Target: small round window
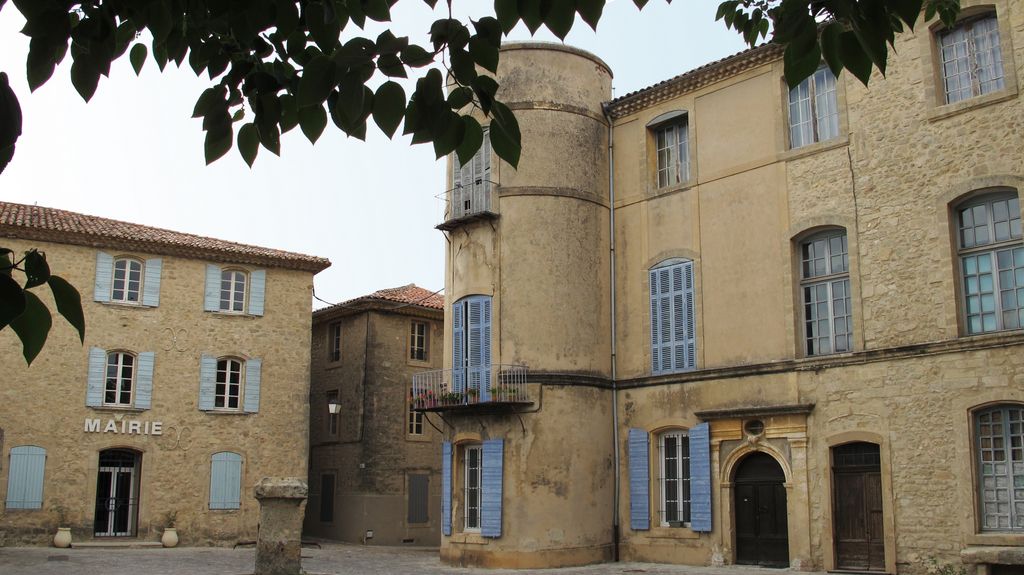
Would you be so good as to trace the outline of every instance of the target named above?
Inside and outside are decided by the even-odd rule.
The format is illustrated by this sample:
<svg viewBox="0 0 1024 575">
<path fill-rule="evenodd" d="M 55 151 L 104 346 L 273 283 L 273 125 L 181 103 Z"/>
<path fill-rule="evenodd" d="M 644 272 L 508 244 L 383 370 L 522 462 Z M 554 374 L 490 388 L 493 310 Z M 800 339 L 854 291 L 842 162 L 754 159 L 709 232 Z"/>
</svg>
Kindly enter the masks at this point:
<svg viewBox="0 0 1024 575">
<path fill-rule="evenodd" d="M 762 420 L 748 420 L 744 425 L 744 429 L 747 434 L 753 436 L 758 436 L 764 432 L 765 426 Z"/>
</svg>

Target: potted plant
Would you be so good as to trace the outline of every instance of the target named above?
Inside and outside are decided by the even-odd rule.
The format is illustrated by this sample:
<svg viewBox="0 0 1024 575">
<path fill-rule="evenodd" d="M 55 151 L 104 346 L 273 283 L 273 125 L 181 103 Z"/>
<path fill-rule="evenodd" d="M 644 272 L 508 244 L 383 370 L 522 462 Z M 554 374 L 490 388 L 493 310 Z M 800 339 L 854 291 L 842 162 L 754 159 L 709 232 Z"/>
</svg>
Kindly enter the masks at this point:
<svg viewBox="0 0 1024 575">
<path fill-rule="evenodd" d="M 72 536 L 70 527 L 62 527 L 67 524 L 66 509 L 63 505 L 56 505 L 51 509 L 57 514 L 58 520 L 58 527 L 53 539 L 53 545 L 58 548 L 66 548 L 70 547 L 72 540 Z"/>
<path fill-rule="evenodd" d="M 479 393 L 478 389 L 474 388 L 468 388 L 466 394 L 468 404 L 469 403 L 477 403 Z"/>
<path fill-rule="evenodd" d="M 176 522 L 177 512 L 173 510 L 166 513 L 164 523 L 165 527 L 160 541 L 164 548 L 175 548 L 179 542 L 179 538 L 176 529 Z"/>
</svg>

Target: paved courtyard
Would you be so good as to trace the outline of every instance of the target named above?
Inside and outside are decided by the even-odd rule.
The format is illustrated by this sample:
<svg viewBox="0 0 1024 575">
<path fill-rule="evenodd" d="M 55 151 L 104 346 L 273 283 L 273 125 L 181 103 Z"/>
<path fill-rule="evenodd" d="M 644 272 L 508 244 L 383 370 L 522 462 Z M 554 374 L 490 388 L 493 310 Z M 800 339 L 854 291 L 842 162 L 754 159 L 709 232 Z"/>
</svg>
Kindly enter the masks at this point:
<svg viewBox="0 0 1024 575">
<path fill-rule="evenodd" d="M 0 548 L 0 575 L 244 575 L 253 573 L 255 551 L 251 549 L 195 548 L 155 549 L 61 549 L 36 547 L 32 548 Z M 322 549 L 303 548 L 303 567 L 310 575 L 353 575 L 376 574 L 398 575 L 445 574 L 523 574 L 537 571 L 472 569 L 454 568 L 442 565 L 438 559 L 436 549 L 414 548 L 369 547 L 333 543 L 324 545 Z M 789 571 L 743 567 L 714 568 L 706 567 L 686 567 L 641 563 L 617 563 L 575 568 L 541 570 L 546 574 L 569 575 L 608 575 L 631 574 L 667 575 L 778 575 Z"/>
</svg>

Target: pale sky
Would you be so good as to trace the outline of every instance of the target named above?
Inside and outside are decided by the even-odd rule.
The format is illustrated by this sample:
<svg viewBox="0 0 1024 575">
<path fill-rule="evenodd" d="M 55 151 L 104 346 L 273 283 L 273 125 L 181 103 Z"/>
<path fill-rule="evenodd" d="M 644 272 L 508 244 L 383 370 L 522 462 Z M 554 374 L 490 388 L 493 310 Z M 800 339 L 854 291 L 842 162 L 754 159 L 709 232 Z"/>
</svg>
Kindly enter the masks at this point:
<svg viewBox="0 0 1024 575">
<path fill-rule="evenodd" d="M 443 288 L 445 237 L 434 228 L 443 215 L 444 160 L 435 160 L 431 145 L 411 146 L 406 136 L 388 140 L 371 122 L 366 143 L 346 136 L 331 123 L 314 147 L 297 128 L 282 137 L 281 158 L 262 149 L 251 170 L 235 149 L 209 166 L 204 165 L 202 121 L 190 119 L 198 95 L 211 84 L 205 75 L 197 79 L 186 63 L 180 71 L 171 64 L 161 74 L 151 59 L 137 78 L 126 55 L 112 65 L 110 78 L 102 78 L 91 102 L 85 103 L 70 84 L 70 54 L 48 82 L 32 94 L 28 91 L 24 66 L 29 40 L 18 32 L 25 22 L 10 2 L 0 11 L 0 70 L 7 73 L 23 109 L 24 125 L 14 158 L 0 177 L 0 199 L 74 211 L 232 241 L 326 257 L 333 265 L 315 277 L 316 295 L 332 304 L 385 288 L 414 283 L 431 291 Z M 565 43 L 592 52 L 611 66 L 616 97 L 640 89 L 744 49 L 739 36 L 713 20 L 719 0 L 653 1 L 641 12 L 629 0 L 613 0 L 606 8 L 596 34 L 579 19 Z M 424 3 L 407 0 L 394 6 L 392 31 L 426 47 L 430 22 L 447 14 L 439 9 L 433 14 Z M 454 1 L 455 16 L 483 16 L 493 4 L 479 0 Z M 528 31 L 520 25 L 509 40 L 531 40 Z M 544 29 L 533 40 L 558 41 Z M 368 35 L 376 37 L 383 25 L 368 26 Z"/>
</svg>

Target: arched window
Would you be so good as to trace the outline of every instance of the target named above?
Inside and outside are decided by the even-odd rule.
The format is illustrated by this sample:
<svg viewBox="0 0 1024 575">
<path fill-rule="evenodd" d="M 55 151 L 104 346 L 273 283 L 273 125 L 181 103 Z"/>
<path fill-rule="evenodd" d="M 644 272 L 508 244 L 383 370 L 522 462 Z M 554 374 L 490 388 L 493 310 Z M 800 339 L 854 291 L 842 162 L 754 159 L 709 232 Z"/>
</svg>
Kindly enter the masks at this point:
<svg viewBox="0 0 1024 575">
<path fill-rule="evenodd" d="M 852 333 L 853 329 L 847 236 L 845 229 L 835 229 L 816 234 L 800 243 L 800 286 L 803 309 L 803 326 L 804 352 L 808 356 L 852 351 Z"/>
<path fill-rule="evenodd" d="M 141 261 L 130 258 L 117 258 L 113 264 L 113 273 L 111 295 L 111 301 L 126 303 L 139 303 L 142 286 L 143 265 Z"/>
<path fill-rule="evenodd" d="M 240 360 L 232 358 L 222 358 L 217 360 L 216 383 L 214 402 L 214 407 L 224 409 L 238 409 L 243 385 L 243 364 Z"/>
<path fill-rule="evenodd" d="M 205 411 L 242 411 L 256 414 L 259 410 L 262 370 L 262 360 L 258 358 L 243 359 L 235 357 L 219 357 L 203 354 L 200 363 L 200 384 L 199 409 Z"/>
<path fill-rule="evenodd" d="M 491 296 L 478 295 L 465 297 L 452 305 L 453 329 L 453 357 L 452 392 L 463 393 L 472 390 L 480 395 L 480 401 L 488 401 L 490 397 L 491 373 Z"/>
<path fill-rule="evenodd" d="M 676 259 L 663 262 L 649 271 L 650 288 L 652 373 L 657 374 L 696 369 L 696 327 L 693 261 Z"/>
<path fill-rule="evenodd" d="M 678 110 L 661 114 L 646 125 L 651 132 L 654 139 L 654 149 L 656 156 L 656 184 L 658 188 L 666 188 L 687 182 L 690 178 L 689 145 L 688 114 L 684 111 Z"/>
<path fill-rule="evenodd" d="M 1005 531 L 1024 532 L 1024 405 L 1008 404 L 986 408 L 975 413 L 976 459 L 978 467 L 980 525 L 981 531 Z"/>
<path fill-rule="evenodd" d="M 1024 247 L 1022 239 L 1019 201 L 1016 192 L 998 192 L 971 199 L 958 206 L 956 210 L 958 255 L 960 260 L 965 327 L 968 334 L 972 334 L 1021 328 L 1024 323 Z"/>
<path fill-rule="evenodd" d="M 247 279 L 247 273 L 240 270 L 229 270 L 221 271 L 220 310 L 224 311 L 239 312 L 243 312 L 245 309 Z"/>
<path fill-rule="evenodd" d="M 103 404 L 118 406 L 131 406 L 135 379 L 136 359 L 133 354 L 122 351 L 113 351 L 107 353 L 105 382 Z"/>
</svg>

